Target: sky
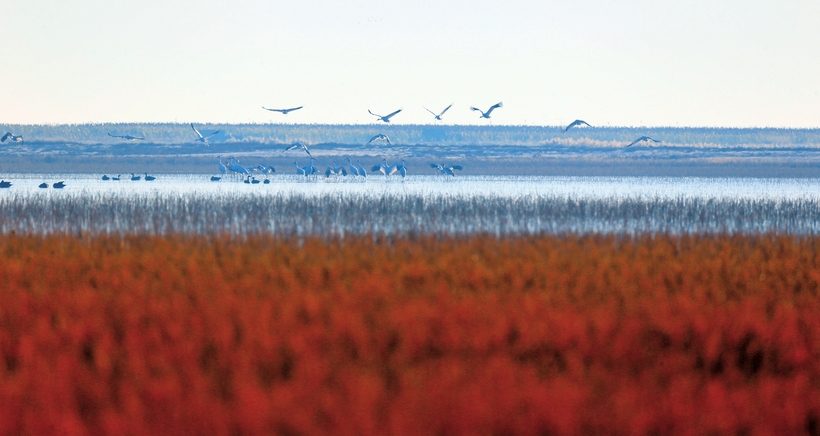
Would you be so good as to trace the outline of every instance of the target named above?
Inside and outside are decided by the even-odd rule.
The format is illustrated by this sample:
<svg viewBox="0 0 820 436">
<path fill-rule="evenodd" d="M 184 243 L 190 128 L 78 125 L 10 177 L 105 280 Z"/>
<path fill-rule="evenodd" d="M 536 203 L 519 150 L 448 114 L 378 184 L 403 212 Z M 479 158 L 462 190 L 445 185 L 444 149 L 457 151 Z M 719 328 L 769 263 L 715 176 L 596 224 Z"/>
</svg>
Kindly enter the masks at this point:
<svg viewBox="0 0 820 436">
<path fill-rule="evenodd" d="M 698 0 L 676 1 L 626 0 L 451 0 L 353 0 L 345 2 L 322 0 L 2 0 L 0 7 L 3 24 L 0 36 L 0 124 L 43 124 L 125 122 L 289 123 L 377 123 L 367 111 L 383 114 L 402 109 L 391 121 L 396 124 L 437 123 L 424 107 L 437 112 L 453 103 L 440 124 L 565 125 L 578 118 L 597 126 L 820 127 L 820 3 L 815 0 Z M 504 105 L 488 121 L 469 109 L 473 105 L 485 110 L 501 100 Z M 286 115 L 265 111 L 261 107 L 282 108 L 304 105 L 303 109 Z"/>
</svg>

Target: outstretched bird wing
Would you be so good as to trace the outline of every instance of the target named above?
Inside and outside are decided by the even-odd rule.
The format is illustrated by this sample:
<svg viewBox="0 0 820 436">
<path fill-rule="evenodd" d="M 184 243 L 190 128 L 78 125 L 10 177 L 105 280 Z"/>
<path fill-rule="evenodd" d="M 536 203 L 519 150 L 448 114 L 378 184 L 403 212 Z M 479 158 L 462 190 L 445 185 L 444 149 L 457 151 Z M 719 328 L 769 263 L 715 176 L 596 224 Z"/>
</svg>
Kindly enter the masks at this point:
<svg viewBox="0 0 820 436">
<path fill-rule="evenodd" d="M 459 170 L 463 170 L 463 167 L 460 165 L 453 165 L 449 168 Z"/>
<path fill-rule="evenodd" d="M 429 109 L 423 106 L 425 110 L 426 110 L 434 116 L 438 117 L 439 116 L 441 115 L 438 115 Z"/>
<path fill-rule="evenodd" d="M 377 118 L 382 118 L 382 116 L 378 114 L 374 113 L 368 109 L 368 112 L 372 115 L 379 117 Z"/>
<path fill-rule="evenodd" d="M 262 108 L 269 111 L 278 112 L 282 112 L 285 110 L 279 109 L 267 108 L 263 106 L 262 107 Z"/>
<path fill-rule="evenodd" d="M 390 120 L 389 119 L 397 114 L 403 110 L 401 109 L 399 109 L 381 118 L 384 119 L 386 121 Z"/>
<path fill-rule="evenodd" d="M 204 137 L 206 139 L 211 137 L 215 135 L 221 131 L 218 130 L 214 132 L 209 134 Z"/>
<path fill-rule="evenodd" d="M 503 102 L 500 102 L 490 107 L 486 113 L 487 117 L 489 117 L 492 111 L 498 108 L 504 107 L 503 106 Z"/>
<path fill-rule="evenodd" d="M 304 107 L 302 106 L 298 106 L 300 107 L 295 107 L 286 109 L 285 111 L 289 112 L 298 110 Z"/>
<path fill-rule="evenodd" d="M 191 122 L 191 126 L 194 131 L 199 137 L 199 138 L 204 139 L 203 135 L 196 129 L 192 123 Z"/>
<path fill-rule="evenodd" d="M 429 163 L 430 167 L 436 169 L 441 170 L 444 168 L 439 164 L 433 163 Z"/>
<path fill-rule="evenodd" d="M 443 116 L 445 112 L 446 112 L 451 108 L 453 104 L 451 104 L 448 106 L 443 110 L 441 112 L 438 116 L 439 117 Z"/>
<path fill-rule="evenodd" d="M 0 139 L 0 142 L 5 142 L 5 140 L 12 136 L 13 136 L 10 132 L 6 132 Z"/>
<path fill-rule="evenodd" d="M 374 136 L 368 141 L 368 144 L 372 143 L 375 140 L 380 138 L 381 136 L 382 135 L 378 134 Z"/>
</svg>

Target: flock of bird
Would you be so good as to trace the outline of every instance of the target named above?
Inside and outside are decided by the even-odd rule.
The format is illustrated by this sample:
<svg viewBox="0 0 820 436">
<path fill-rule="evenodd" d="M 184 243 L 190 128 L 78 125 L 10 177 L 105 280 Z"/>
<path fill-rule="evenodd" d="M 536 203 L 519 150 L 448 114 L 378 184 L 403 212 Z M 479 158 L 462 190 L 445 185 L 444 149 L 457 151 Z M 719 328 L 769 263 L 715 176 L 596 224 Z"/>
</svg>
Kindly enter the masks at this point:
<svg viewBox="0 0 820 436">
<path fill-rule="evenodd" d="M 271 181 L 265 177 L 264 181 L 256 179 L 254 173 L 258 172 L 267 175 L 276 171 L 273 166 L 259 165 L 247 168 L 239 164 L 237 158 L 230 157 L 225 165 L 218 156 L 218 167 L 221 175 L 211 177 L 211 181 L 219 181 L 229 173 L 243 178 L 244 183 L 253 184 L 262 183 L 267 184 Z M 334 176 L 354 176 L 367 177 L 367 172 L 359 160 L 355 166 L 348 156 L 346 166 L 337 166 L 336 162 L 326 168 L 324 174 L 326 178 Z M 315 159 L 306 144 L 296 142 L 283 149 L 287 151 L 298 149 L 304 151 L 309 157 L 309 164 L 301 168 L 295 161 L 296 174 L 307 177 L 316 176 L 319 172 L 313 163 Z M 371 167 L 371 173 L 382 173 L 385 177 L 397 174 L 404 177 L 408 174 L 405 160 L 390 166 L 384 158 L 381 163 Z M 455 171 L 463 170 L 462 165 L 446 165 L 430 162 L 430 167 L 439 171 L 442 175 L 455 176 Z M 490 119 L 492 112 L 503 107 L 503 102 L 497 102 L 485 111 L 471 105 L 469 110 L 479 112 L 482 119 Z M 208 145 L 208 139 L 219 133 L 220 129 L 203 135 L 191 122 L 190 126 L 196 135 L 195 141 Z M 368 113 L 376 117 L 378 121 L 389 123 L 393 117 L 402 112 L 401 108 L 385 115 L 377 114 L 368 109 Z M 263 106 L 263 110 L 285 114 L 302 109 L 304 106 L 285 108 L 268 108 Z M 23 142 L 23 135 L 15 135 L 7 131 L 0 139 L 0 143 L 6 141 Z M 366 143 L 383 142 L 393 145 L 387 134 L 377 133 Z M 569 124 L 563 129 L 565 133 L 573 127 L 593 127 L 584 120 L 577 119 Z M 144 136 L 107 134 L 111 137 L 131 141 L 145 140 Z M 450 104 L 438 113 L 424 107 L 437 121 L 442 121 L 442 117 L 454 104 Z M 641 136 L 624 147 L 627 148 L 642 142 L 662 142 L 648 136 Z M 102 180 L 120 181 L 121 175 L 111 177 L 103 175 Z M 0 188 L 11 188 L 11 182 L 0 180 Z M 55 189 L 65 188 L 63 181 L 52 184 Z M 141 180 L 142 176 L 131 173 L 131 181 Z M 157 178 L 145 173 L 145 181 L 152 181 Z M 48 184 L 44 182 L 38 187 L 48 188 Z"/>
</svg>

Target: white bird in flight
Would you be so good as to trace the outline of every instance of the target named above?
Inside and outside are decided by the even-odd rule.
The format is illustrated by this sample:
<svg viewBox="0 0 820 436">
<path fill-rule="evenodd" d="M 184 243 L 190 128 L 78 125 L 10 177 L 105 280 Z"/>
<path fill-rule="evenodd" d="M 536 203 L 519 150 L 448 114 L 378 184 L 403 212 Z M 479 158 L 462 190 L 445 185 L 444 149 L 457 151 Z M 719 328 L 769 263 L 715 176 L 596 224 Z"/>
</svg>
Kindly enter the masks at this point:
<svg viewBox="0 0 820 436">
<path fill-rule="evenodd" d="M 442 118 L 441 118 L 444 114 L 448 110 L 452 107 L 452 104 L 448 106 L 438 114 L 425 107 L 423 108 L 432 114 L 435 118 L 437 120 L 442 122 Z"/>
<path fill-rule="evenodd" d="M 10 132 L 7 132 L 0 138 L 0 142 L 4 142 L 9 138 L 13 141 L 17 142 L 21 142 L 24 140 L 23 139 L 22 135 L 14 135 Z"/>
<path fill-rule="evenodd" d="M 463 167 L 460 165 L 455 165 L 445 166 L 438 164 L 434 163 L 430 163 L 430 166 L 435 169 L 437 169 L 444 175 L 448 175 L 455 176 L 454 170 L 463 170 Z"/>
<path fill-rule="evenodd" d="M 564 132 L 566 132 L 571 128 L 576 126 L 580 126 L 584 125 L 589 127 L 593 127 L 585 121 L 578 119 L 568 125 L 564 130 Z"/>
<path fill-rule="evenodd" d="M 129 135 L 114 135 L 108 132 L 108 136 L 115 138 L 130 140 L 143 140 L 146 138 L 142 137 L 137 137 Z"/>
<path fill-rule="evenodd" d="M 295 142 L 284 150 L 285 151 L 294 150 L 292 149 L 300 148 L 306 152 L 308 156 L 312 157 L 312 155 L 309 150 L 307 146 L 304 144 L 299 142 Z"/>
<path fill-rule="evenodd" d="M 372 115 L 376 116 L 380 120 L 386 123 L 390 123 L 390 118 L 402 111 L 402 109 L 397 110 L 387 115 L 381 116 L 383 115 L 376 114 L 371 111 L 368 108 L 368 112 Z"/>
<path fill-rule="evenodd" d="M 298 110 L 302 108 L 303 108 L 303 106 L 281 109 L 267 108 L 263 106 L 262 108 L 269 111 L 283 113 L 281 114 L 286 115 L 290 112 Z"/>
<path fill-rule="evenodd" d="M 211 137 L 220 132 L 219 131 L 219 130 L 216 131 L 204 136 L 195 128 L 192 122 L 190 125 L 194 131 L 198 136 L 197 141 L 207 144 L 207 140 Z"/>
<path fill-rule="evenodd" d="M 470 109 L 474 111 L 478 111 L 482 114 L 480 118 L 485 118 L 489 119 L 493 110 L 503 107 L 503 102 L 500 102 L 492 106 L 485 112 L 475 107 L 471 106 Z"/>
<path fill-rule="evenodd" d="M 369 144 L 376 140 L 381 140 L 386 141 L 389 145 L 393 145 L 390 139 L 387 135 L 383 134 L 380 133 L 372 137 L 368 142 L 368 144 Z"/>
<path fill-rule="evenodd" d="M 635 140 L 624 148 L 629 147 L 636 144 L 640 142 L 647 142 L 651 141 L 656 143 L 660 143 L 661 141 L 652 138 L 648 136 L 641 136 L 641 137 Z"/>
</svg>

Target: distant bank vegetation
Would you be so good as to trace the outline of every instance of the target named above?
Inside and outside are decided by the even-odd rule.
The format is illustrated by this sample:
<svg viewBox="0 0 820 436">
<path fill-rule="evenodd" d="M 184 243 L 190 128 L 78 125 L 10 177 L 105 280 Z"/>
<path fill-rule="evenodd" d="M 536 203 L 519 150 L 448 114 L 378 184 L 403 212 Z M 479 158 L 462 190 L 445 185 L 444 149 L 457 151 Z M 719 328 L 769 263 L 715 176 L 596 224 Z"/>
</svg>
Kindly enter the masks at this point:
<svg viewBox="0 0 820 436">
<path fill-rule="evenodd" d="M 621 147 L 642 135 L 649 135 L 660 140 L 666 145 L 739 147 L 744 146 L 820 148 L 820 129 L 752 128 L 636 127 L 593 127 L 577 128 L 564 132 L 563 126 L 461 125 L 385 125 L 367 124 L 345 125 L 317 124 L 226 124 L 200 123 L 196 127 L 204 132 L 220 130 L 209 140 L 213 143 L 236 143 L 289 144 L 297 141 L 312 144 L 364 144 L 376 133 L 385 133 L 397 144 L 498 145 L 538 145 L 549 144 Z M 112 138 L 109 134 L 145 137 L 145 143 L 164 144 L 192 143 L 196 138 L 188 123 L 101 123 L 95 124 L 19 125 L 0 125 L 0 130 L 22 135 L 30 142 L 61 142 L 109 144 L 128 141 L 120 138 Z"/>
</svg>

